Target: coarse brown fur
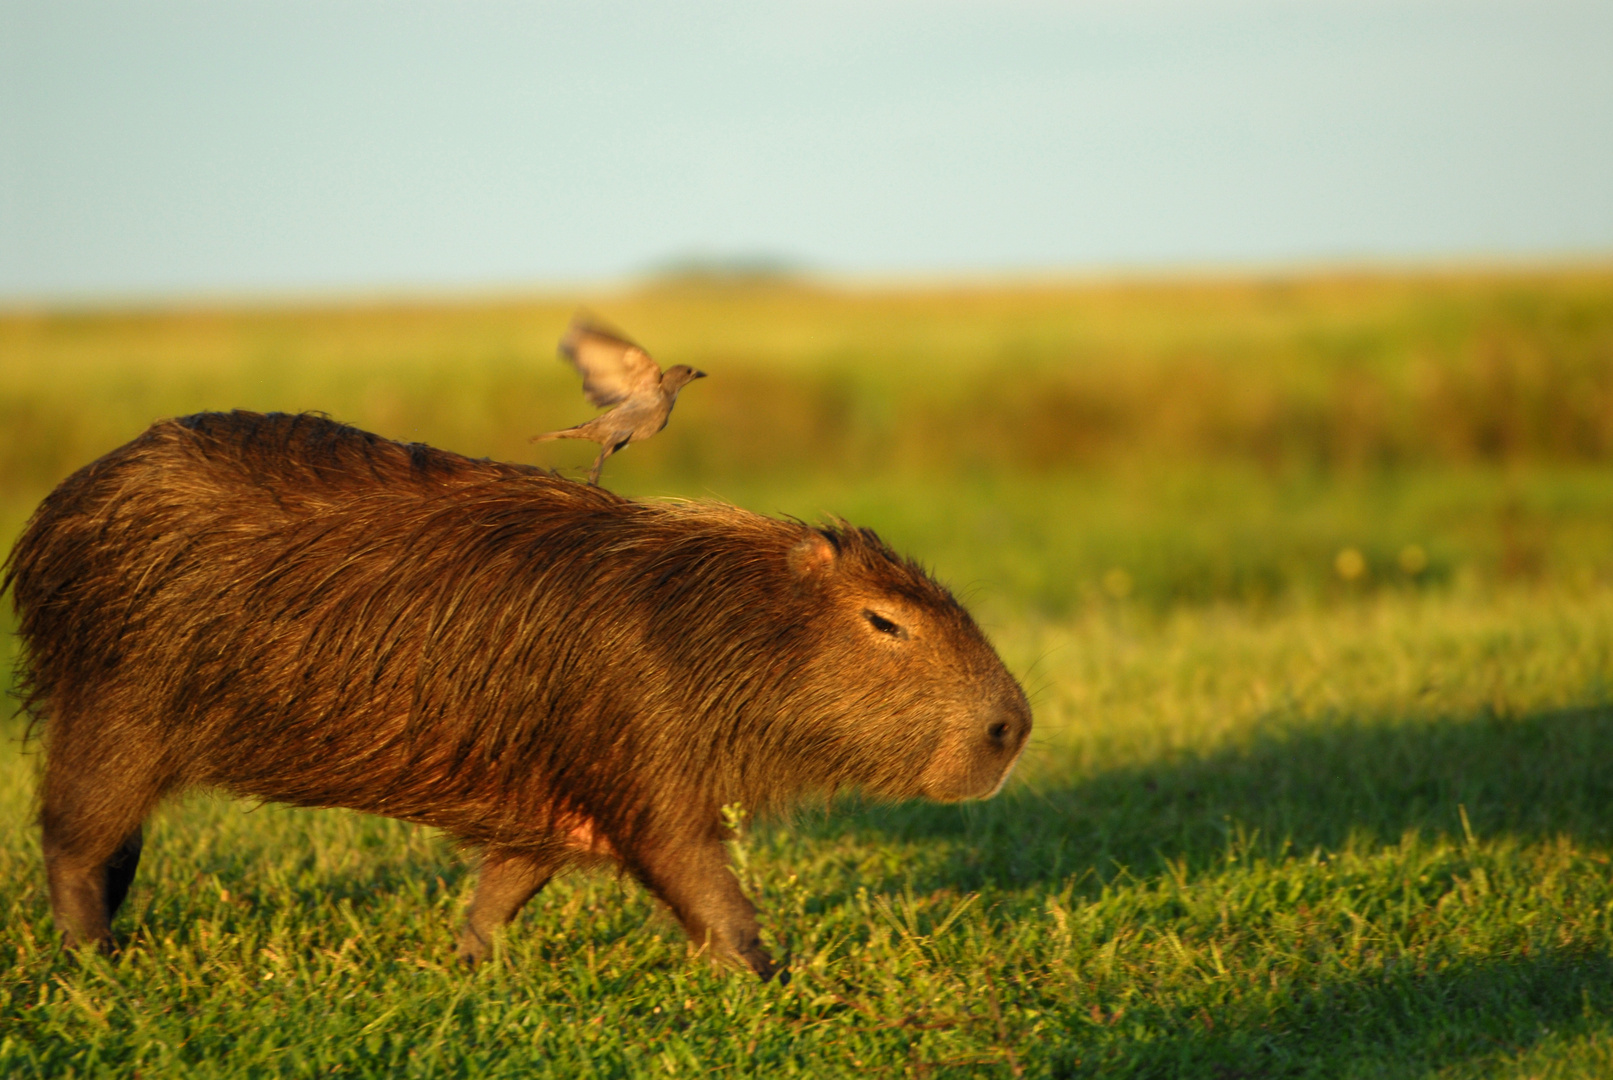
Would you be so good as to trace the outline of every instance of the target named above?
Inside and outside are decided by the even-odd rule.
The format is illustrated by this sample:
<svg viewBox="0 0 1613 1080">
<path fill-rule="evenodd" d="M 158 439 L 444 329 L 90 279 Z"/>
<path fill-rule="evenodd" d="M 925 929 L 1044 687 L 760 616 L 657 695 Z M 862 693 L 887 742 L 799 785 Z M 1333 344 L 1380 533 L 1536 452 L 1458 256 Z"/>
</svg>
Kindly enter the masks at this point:
<svg viewBox="0 0 1613 1080">
<path fill-rule="evenodd" d="M 759 944 L 754 913 L 726 867 L 721 807 L 738 802 L 753 812 L 849 786 L 887 797 L 971 798 L 993 793 L 1015 761 L 1031 726 L 1026 698 L 965 611 L 943 588 L 868 532 L 842 525 L 815 529 L 722 505 L 636 502 L 538 470 L 389 441 L 318 416 L 233 412 L 166 420 L 70 477 L 37 508 L 5 567 L 22 633 L 25 704 L 46 735 L 40 812 L 54 913 L 70 944 L 110 944 L 110 921 L 138 864 L 142 821 L 163 796 L 194 786 L 309 807 L 344 807 L 435 826 L 483 851 L 482 874 L 459 948 L 464 959 L 481 959 L 495 930 L 566 864 L 606 857 L 617 860 L 674 910 L 694 940 L 769 977 L 776 967 Z"/>
</svg>

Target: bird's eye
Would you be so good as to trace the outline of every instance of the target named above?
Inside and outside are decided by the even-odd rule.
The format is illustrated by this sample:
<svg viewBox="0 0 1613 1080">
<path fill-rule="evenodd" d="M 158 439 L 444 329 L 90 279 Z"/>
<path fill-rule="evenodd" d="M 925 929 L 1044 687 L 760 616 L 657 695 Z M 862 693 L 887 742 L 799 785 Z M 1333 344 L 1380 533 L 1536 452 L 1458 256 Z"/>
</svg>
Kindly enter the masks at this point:
<svg viewBox="0 0 1613 1080">
<path fill-rule="evenodd" d="M 906 631 L 898 624 L 871 610 L 865 610 L 863 614 L 865 618 L 874 629 L 882 634 L 894 637 L 903 638 L 907 636 Z"/>
</svg>

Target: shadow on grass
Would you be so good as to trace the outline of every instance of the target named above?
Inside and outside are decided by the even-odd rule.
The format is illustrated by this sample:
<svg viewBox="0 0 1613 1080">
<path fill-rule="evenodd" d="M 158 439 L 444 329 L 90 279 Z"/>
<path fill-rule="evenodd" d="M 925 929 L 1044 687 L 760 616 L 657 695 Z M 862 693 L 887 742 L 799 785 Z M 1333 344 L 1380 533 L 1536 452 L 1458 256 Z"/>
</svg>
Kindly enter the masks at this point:
<svg viewBox="0 0 1613 1080">
<path fill-rule="evenodd" d="M 866 881 L 870 889 L 1057 888 L 1083 872 L 1100 881 L 1124 868 L 1154 877 L 1168 858 L 1205 871 L 1223 862 L 1236 828 L 1259 836 L 1256 853 L 1337 849 L 1351 843 L 1394 843 L 1408 832 L 1461 836 L 1461 805 L 1476 836 L 1506 835 L 1526 840 L 1566 836 L 1587 846 L 1613 842 L 1613 704 L 1508 716 L 1371 718 L 1260 735 L 1205 755 L 1102 771 L 1061 782 L 1024 783 L 989 803 L 962 806 L 850 804 L 803 816 L 788 828 L 793 838 L 813 847 L 845 838 L 865 849 L 909 841 L 918 857 L 898 861 L 887 882 Z M 1474 1068 L 1605 1032 L 1613 1007 L 1613 956 L 1543 947 L 1529 954 L 1453 957 L 1442 964 L 1359 970 L 1307 983 L 1245 984 L 1242 997 L 1200 1009 L 1153 1004 L 1142 994 L 1123 1012 L 1108 1006 L 1089 1016 L 1086 1002 L 1060 1003 L 1044 1013 L 1051 1025 L 1020 1051 L 1032 1075 L 1189 1077 L 1424 1076 L 1436 1070 Z M 414 842 L 408 826 L 378 822 L 331 828 L 312 846 L 293 812 L 265 811 L 265 829 L 245 845 L 222 845 L 199 861 L 233 890 L 255 897 L 254 869 L 277 844 L 310 845 L 242 919 L 267 927 L 274 907 L 326 905 L 413 890 L 431 906 L 462 890 L 469 864 L 444 841 Z M 361 848 L 365 857 L 320 865 L 318 845 Z M 175 907 L 146 917 L 176 928 L 196 913 Z M 429 917 L 444 921 L 432 940 L 447 941 L 458 900 Z M 635 937 L 644 931 L 635 925 L 612 931 Z"/>
<path fill-rule="evenodd" d="M 1343 720 L 1300 731 L 1270 732 L 1205 755 L 1093 773 L 1067 782 L 1025 782 L 989 803 L 962 806 L 849 804 L 799 820 L 791 831 L 809 844 L 851 839 L 860 848 L 907 841 L 910 857 L 886 869 L 887 880 L 865 882 L 871 891 L 1058 890 L 1074 879 L 1078 895 L 1092 896 L 1117 875 L 1162 879 L 1168 860 L 1193 875 L 1223 868 L 1230 848 L 1269 858 L 1398 843 L 1407 833 L 1463 838 L 1462 807 L 1473 835 L 1529 842 L 1563 837 L 1590 848 L 1613 844 L 1613 705 L 1521 715 Z M 1613 1005 L 1613 955 L 1541 947 L 1503 955 L 1467 956 L 1320 975 L 1314 983 L 1246 986 L 1242 999 L 1190 1010 L 1133 998 L 1131 1011 L 1087 1013 L 1088 1003 L 1070 1008 L 1040 1064 L 1055 1076 L 1287 1077 L 1292 1076 L 1425 1076 L 1436 1070 L 1476 1068 L 1585 1035 L 1605 1036 Z"/>
<path fill-rule="evenodd" d="M 1524 840 L 1563 836 L 1588 845 L 1613 844 L 1613 703 L 1594 707 L 1501 717 L 1352 720 L 1255 737 L 1207 755 L 1102 771 L 1064 784 L 1044 779 L 1018 784 L 991 802 L 946 806 L 914 802 L 892 805 L 849 803 L 805 815 L 791 827 L 802 838 L 868 837 L 889 840 L 953 839 L 946 861 L 930 864 L 928 881 L 912 880 L 913 888 L 1012 886 L 1059 880 L 1085 870 L 1105 879 L 1122 867 L 1153 874 L 1166 858 L 1200 869 L 1224 858 L 1236 829 L 1255 838 L 1254 853 L 1336 851 L 1348 842 L 1393 843 L 1409 832 L 1462 836 L 1462 808 L 1476 837 L 1507 835 Z"/>
<path fill-rule="evenodd" d="M 1439 1069 L 1515 1058 L 1548 1041 L 1562 1047 L 1580 1035 L 1605 1032 L 1607 1012 L 1613 1005 L 1613 957 L 1545 951 L 1530 957 L 1462 961 L 1435 972 L 1406 972 L 1358 978 L 1296 992 L 1281 1002 L 1188 1017 L 1125 1013 L 1108 1024 L 1076 1021 L 1046 1058 L 1052 1076 L 1176 1076 L 1222 1080 L 1308 1076 L 1423 1077 Z"/>
<path fill-rule="evenodd" d="M 871 890 L 960 891 L 1056 884 L 1080 875 L 1088 892 L 1121 872 L 1155 876 L 1169 859 L 1191 873 L 1219 866 L 1238 835 L 1246 853 L 1276 858 L 1284 852 L 1337 851 L 1348 843 L 1393 844 L 1406 834 L 1462 836 L 1461 807 L 1476 837 L 1507 835 L 1524 841 L 1563 835 L 1582 845 L 1613 845 L 1613 704 L 1519 716 L 1354 720 L 1258 736 L 1206 755 L 1103 771 L 1063 784 L 1042 780 L 1018 784 L 990 802 L 946 806 L 919 802 L 871 804 L 848 799 L 826 811 L 806 810 L 780 828 L 809 848 L 842 839 L 867 847 L 903 841 L 923 849 L 919 857 L 892 861 L 888 881 L 864 880 Z M 324 842 L 354 853 L 338 871 L 320 870 L 300 826 L 280 816 L 311 813 L 265 808 L 275 827 L 257 841 L 275 848 L 282 839 L 301 849 L 275 890 L 301 900 L 363 900 L 430 882 L 426 895 L 462 891 L 475 860 L 439 837 L 412 851 L 395 847 L 414 827 L 368 818 Z M 251 844 L 247 849 L 225 847 L 204 860 L 204 871 L 248 889 L 265 857 Z"/>
</svg>

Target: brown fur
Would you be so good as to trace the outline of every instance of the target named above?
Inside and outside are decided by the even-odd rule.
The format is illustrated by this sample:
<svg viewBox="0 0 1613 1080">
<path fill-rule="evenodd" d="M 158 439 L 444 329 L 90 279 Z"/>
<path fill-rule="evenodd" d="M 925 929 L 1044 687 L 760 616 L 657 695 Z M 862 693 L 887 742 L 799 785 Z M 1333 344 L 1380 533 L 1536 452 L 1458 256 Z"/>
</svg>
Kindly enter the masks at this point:
<svg viewBox="0 0 1613 1080">
<path fill-rule="evenodd" d="M 635 502 L 531 468 L 400 444 L 315 416 L 234 412 L 166 420 L 70 477 L 38 507 L 6 565 L 24 647 L 25 703 L 46 734 L 41 816 L 54 913 L 70 943 L 102 945 L 139 858 L 141 822 L 163 795 L 196 786 L 301 806 L 345 807 L 435 826 L 484 850 L 482 875 L 459 948 L 468 961 L 485 956 L 490 936 L 557 871 L 581 859 L 615 858 L 671 907 L 695 939 L 769 977 L 776 967 L 758 943 L 754 914 L 726 867 L 720 807 L 737 801 L 752 812 L 850 786 L 888 797 L 972 798 L 992 794 L 1019 753 L 1031 725 L 1025 697 L 964 610 L 943 588 L 864 529 L 807 527 L 720 505 Z"/>
</svg>

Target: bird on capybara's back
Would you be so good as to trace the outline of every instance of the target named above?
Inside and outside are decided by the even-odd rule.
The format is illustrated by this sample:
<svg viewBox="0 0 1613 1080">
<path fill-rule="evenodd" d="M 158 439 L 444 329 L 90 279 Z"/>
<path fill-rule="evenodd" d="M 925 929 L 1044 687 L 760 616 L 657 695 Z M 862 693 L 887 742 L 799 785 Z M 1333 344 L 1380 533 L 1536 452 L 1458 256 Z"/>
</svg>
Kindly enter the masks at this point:
<svg viewBox="0 0 1613 1080">
<path fill-rule="evenodd" d="M 143 821 L 162 797 L 194 786 L 303 806 L 345 807 L 435 826 L 482 851 L 481 872 L 457 951 L 472 963 L 488 954 L 491 937 L 557 872 L 576 863 L 616 862 L 674 911 L 694 942 L 767 978 L 778 969 L 759 942 L 756 914 L 727 865 L 722 807 L 737 802 L 753 813 L 842 789 L 946 801 L 988 797 L 1003 784 L 1032 724 L 1026 697 L 967 613 L 942 586 L 867 531 L 841 525 L 814 528 L 721 505 L 633 501 L 535 469 L 393 442 L 317 416 L 230 412 L 164 421 L 71 476 L 40 505 L 5 568 L 21 630 L 25 705 L 43 729 L 46 751 L 40 805 L 53 915 L 70 945 L 111 946 L 110 921 L 136 872 Z"/>
</svg>

